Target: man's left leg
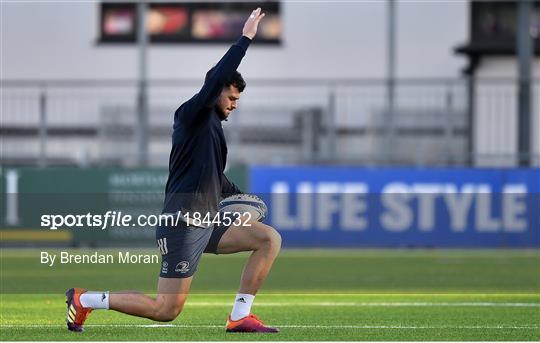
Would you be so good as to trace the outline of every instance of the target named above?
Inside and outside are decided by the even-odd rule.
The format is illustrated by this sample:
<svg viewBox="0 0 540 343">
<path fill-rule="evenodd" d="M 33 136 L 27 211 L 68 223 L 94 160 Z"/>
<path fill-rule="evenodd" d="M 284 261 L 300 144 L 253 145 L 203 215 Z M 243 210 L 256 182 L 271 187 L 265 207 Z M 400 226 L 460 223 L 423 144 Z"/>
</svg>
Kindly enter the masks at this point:
<svg viewBox="0 0 540 343">
<path fill-rule="evenodd" d="M 281 238 L 278 232 L 270 226 L 257 222 L 250 222 L 251 226 L 232 226 L 227 229 L 217 244 L 216 254 L 228 254 L 246 251 L 253 251 L 247 261 L 242 274 L 239 290 L 235 300 L 234 306 L 228 321 L 227 331 L 232 332 L 277 332 L 277 329 L 264 326 L 257 317 L 251 314 L 251 306 L 257 293 L 268 274 L 276 257 L 280 251 L 281 243 Z"/>
</svg>

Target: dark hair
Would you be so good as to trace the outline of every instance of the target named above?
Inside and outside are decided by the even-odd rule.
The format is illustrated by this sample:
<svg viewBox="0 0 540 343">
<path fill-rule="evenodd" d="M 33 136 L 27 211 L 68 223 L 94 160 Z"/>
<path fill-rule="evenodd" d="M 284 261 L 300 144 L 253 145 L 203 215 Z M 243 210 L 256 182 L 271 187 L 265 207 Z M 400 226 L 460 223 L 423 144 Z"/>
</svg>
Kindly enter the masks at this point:
<svg viewBox="0 0 540 343">
<path fill-rule="evenodd" d="M 231 86 L 231 85 L 238 89 L 239 92 L 243 92 L 246 86 L 246 83 L 242 76 L 238 71 L 234 71 L 233 75 L 228 79 L 224 81 L 226 82 L 223 84 L 227 87 Z M 214 72 L 216 68 L 217 67 L 213 67 L 206 73 L 205 82 L 211 77 Z"/>
</svg>

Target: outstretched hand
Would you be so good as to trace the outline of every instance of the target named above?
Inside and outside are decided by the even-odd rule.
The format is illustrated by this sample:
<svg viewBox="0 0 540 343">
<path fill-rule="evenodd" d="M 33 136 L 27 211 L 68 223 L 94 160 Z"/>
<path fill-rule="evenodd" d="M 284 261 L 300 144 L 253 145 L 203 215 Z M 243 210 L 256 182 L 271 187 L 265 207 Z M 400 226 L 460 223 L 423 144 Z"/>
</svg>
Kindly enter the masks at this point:
<svg viewBox="0 0 540 343">
<path fill-rule="evenodd" d="M 251 39 L 253 39 L 255 36 L 257 32 L 258 25 L 260 21 L 265 15 L 263 12 L 261 15 L 261 8 L 258 8 L 252 12 L 250 16 L 246 21 L 243 28 L 243 35 Z"/>
</svg>

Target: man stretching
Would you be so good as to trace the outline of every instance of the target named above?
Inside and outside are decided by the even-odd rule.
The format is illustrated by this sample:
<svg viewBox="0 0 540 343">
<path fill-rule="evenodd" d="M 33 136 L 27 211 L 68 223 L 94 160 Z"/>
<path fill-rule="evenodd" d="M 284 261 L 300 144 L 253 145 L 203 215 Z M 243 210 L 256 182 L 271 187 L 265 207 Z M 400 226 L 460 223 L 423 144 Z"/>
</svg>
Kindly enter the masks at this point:
<svg viewBox="0 0 540 343">
<path fill-rule="evenodd" d="M 245 23 L 242 36 L 207 74 L 202 89 L 175 111 L 168 178 L 163 213 L 168 214 L 181 214 L 184 219 L 176 226 L 159 226 L 156 230 L 156 239 L 162 258 L 156 299 L 135 291 L 109 292 L 72 288 L 67 291 L 67 310 L 66 317 L 68 329 L 72 331 L 82 331 L 85 320 L 93 309 L 109 309 L 136 316 L 148 318 L 157 321 L 172 321 L 181 313 L 202 253 L 228 254 L 246 251 L 252 251 L 243 270 L 238 293 L 227 321 L 227 332 L 279 332 L 278 328 L 266 327 L 250 310 L 257 292 L 268 274 L 281 246 L 281 237 L 275 229 L 262 223 L 238 221 L 229 226 L 219 225 L 207 225 L 188 218 L 209 214 L 213 218 L 217 212 L 220 199 L 229 195 L 241 193 L 237 186 L 230 182 L 223 173 L 226 164 L 227 148 L 221 122 L 226 119 L 237 106 L 240 96 L 246 85 L 241 75 L 236 71 L 257 31 L 258 25 L 264 15 L 259 8 L 253 11 Z"/>
</svg>

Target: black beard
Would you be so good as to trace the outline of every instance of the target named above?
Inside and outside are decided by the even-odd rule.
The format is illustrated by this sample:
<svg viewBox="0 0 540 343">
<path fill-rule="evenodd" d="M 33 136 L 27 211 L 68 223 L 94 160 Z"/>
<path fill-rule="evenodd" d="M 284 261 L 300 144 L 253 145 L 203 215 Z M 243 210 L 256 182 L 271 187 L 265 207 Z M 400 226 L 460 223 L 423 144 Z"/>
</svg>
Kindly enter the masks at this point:
<svg viewBox="0 0 540 343">
<path fill-rule="evenodd" d="M 218 117 L 221 121 L 228 121 L 227 117 L 224 111 L 223 111 L 217 106 L 215 106 L 215 111 Z"/>
</svg>

